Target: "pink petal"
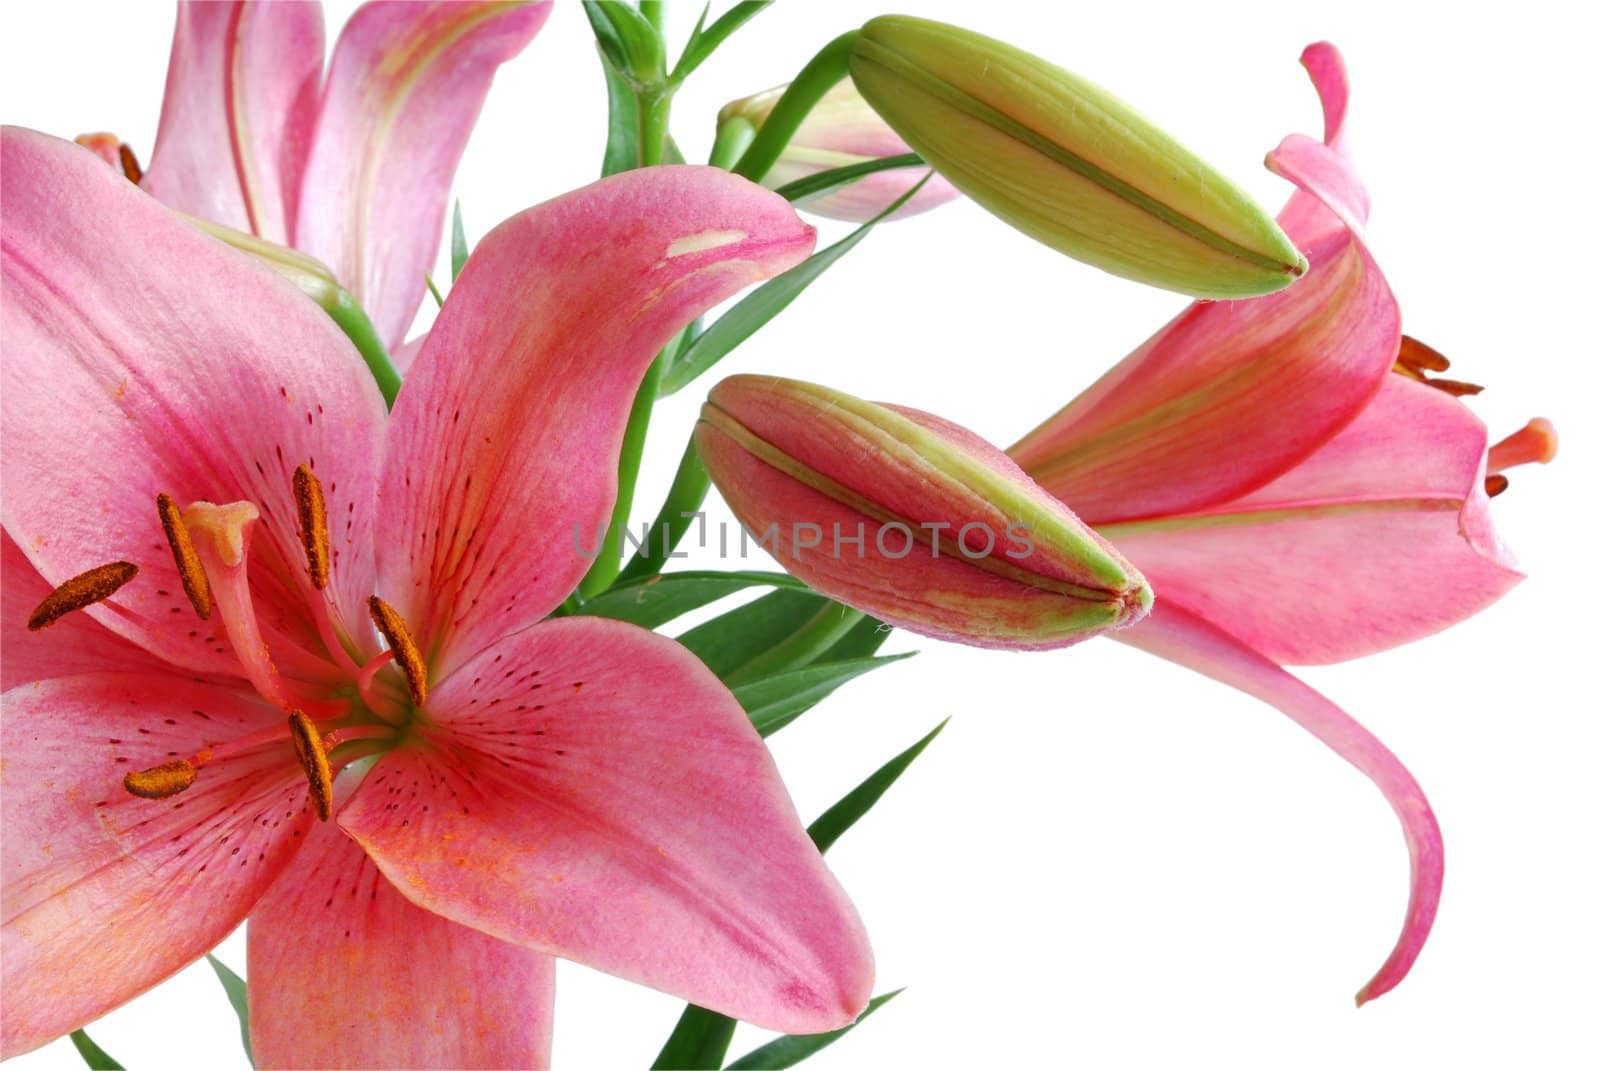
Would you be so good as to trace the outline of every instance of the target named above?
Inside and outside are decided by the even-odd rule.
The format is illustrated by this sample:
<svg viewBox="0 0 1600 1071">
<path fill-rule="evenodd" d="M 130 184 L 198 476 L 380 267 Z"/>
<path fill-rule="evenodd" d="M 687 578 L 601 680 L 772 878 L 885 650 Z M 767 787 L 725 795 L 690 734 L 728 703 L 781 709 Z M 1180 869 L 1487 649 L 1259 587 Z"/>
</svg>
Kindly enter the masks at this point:
<svg viewBox="0 0 1600 1071">
<path fill-rule="evenodd" d="M 1443 845 L 1437 822 L 1422 790 L 1397 758 L 1374 736 L 1328 700 L 1243 643 L 1163 594 L 1151 615 L 1140 624 L 1117 634 L 1119 640 L 1199 672 L 1278 708 L 1374 782 L 1399 817 L 1410 858 L 1411 890 L 1401 936 L 1386 961 L 1357 995 L 1358 1005 L 1393 989 L 1407 974 L 1426 940 L 1437 911 L 1443 875 Z"/>
<path fill-rule="evenodd" d="M 1431 634 L 1486 607 L 1522 578 L 1490 527 L 1484 481 L 1485 428 L 1457 399 L 1409 379 L 1389 374 L 1375 400 L 1354 422 L 1309 459 L 1250 496 L 1195 514 L 1104 528 L 1103 533 L 1144 571 L 1161 599 L 1175 599 L 1275 661 L 1301 664 L 1331 662 L 1361 656 Z"/>
<path fill-rule="evenodd" d="M 868 1000 L 873 974 L 871 953 L 857 915 L 802 828 L 770 757 L 732 695 L 684 647 L 650 632 L 600 619 L 567 617 L 523 631 L 481 654 L 437 688 L 428 708 L 436 728 L 422 745 L 393 751 L 376 766 L 339 818 L 404 895 L 445 917 L 544 953 L 570 958 L 774 1030 L 815 1033 L 848 1024 Z"/>
<path fill-rule="evenodd" d="M 1349 96 L 1349 83 L 1342 56 L 1334 46 L 1326 42 L 1309 45 L 1302 53 L 1301 60 L 1320 98 L 1324 121 L 1323 142 L 1343 156 L 1348 156 L 1344 128 Z M 1326 230 L 1339 227 L 1339 222 L 1315 195 L 1298 188 L 1278 218 L 1280 224 L 1298 243 L 1305 243 Z M 1370 207 L 1363 187 L 1355 202 L 1359 207 L 1356 217 L 1364 224 Z"/>
<path fill-rule="evenodd" d="M 160 663 L 149 654 L 98 624 L 86 614 L 72 613 L 37 633 L 25 627 L 30 614 L 54 587 L 41 577 L 8 533 L 0 537 L 3 554 L 3 598 L 0 603 L 0 691 L 22 683 L 103 670 L 151 671 L 160 668 Z"/>
<path fill-rule="evenodd" d="M 5 823 L 3 875 L 4 1055 L 10 1058 L 82 1025 L 166 978 L 213 946 L 237 925 L 286 864 L 314 817 L 308 805 L 306 782 L 285 733 L 280 744 L 204 764 L 190 789 L 164 800 L 143 799 L 124 791 L 123 775 L 190 755 L 210 745 L 283 723 L 281 713 L 232 691 L 164 675 L 102 673 L 25 685 L 4 693 L 3 705 Z"/>
<path fill-rule="evenodd" d="M 359 846 L 334 825 L 319 823 L 289 868 L 252 913 L 248 924 L 251 1039 L 258 1068 L 541 1068 L 549 1066 L 555 975 L 553 959 L 500 941 L 416 907 L 389 884 Z"/>
<path fill-rule="evenodd" d="M 1366 247 L 1344 230 L 1305 250 L 1312 267 L 1299 282 L 1277 293 L 1244 301 L 1197 302 L 1085 392 L 1008 451 L 1031 476 L 1090 523 L 1098 525 L 1203 508 L 1258 488 L 1309 455 L 1352 419 L 1371 398 L 1394 359 L 1400 340 L 1399 307 Z"/>
<path fill-rule="evenodd" d="M 324 44 L 320 4 L 245 2 L 218 3 L 180 2 L 157 141 L 142 185 L 167 206 L 282 244 L 290 243 L 300 173 L 309 147 L 321 74 Z"/>
<path fill-rule="evenodd" d="M 301 192 L 293 245 L 325 262 L 361 302 L 387 346 L 399 346 L 416 313 L 442 237 L 450 183 L 497 67 L 519 53 L 540 29 L 552 6 L 546 2 L 528 5 L 499 3 L 367 3 L 345 25 L 334 51 Z"/>
<path fill-rule="evenodd" d="M 355 350 L 324 313 L 280 277 L 183 223 L 92 155 L 67 142 L 9 127 L 3 134 L 3 293 L 0 310 L 8 357 L 3 366 L 4 527 L 34 565 L 52 584 L 118 558 L 138 564 L 141 574 L 110 600 L 86 611 L 115 632 L 179 666 L 212 673 L 238 672 L 214 621 L 201 623 L 188 606 L 158 519 L 155 496 L 167 491 L 179 502 L 250 500 L 264 513 L 252 556 L 269 619 L 294 619 L 312 594 L 297 530 L 291 474 L 300 463 L 313 463 L 325 489 L 333 536 L 332 587 L 356 637 L 370 634 L 363 600 L 372 593 L 370 503 L 384 417 L 382 400 Z"/>
<path fill-rule="evenodd" d="M 657 167 L 617 175 L 510 218 L 477 245 L 395 403 L 383 481 L 379 593 L 404 615 L 425 651 L 441 645 L 434 664 L 437 673 L 512 631 L 538 621 L 571 592 L 590 564 L 578 547 L 590 547 L 612 507 L 620 442 L 634 394 L 655 353 L 682 325 L 745 286 L 793 266 L 810 252 L 815 235 L 782 199 L 744 180 L 713 168 Z"/>
<path fill-rule="evenodd" d="M 1295 183 L 1301 192 L 1312 194 L 1337 220 L 1325 231 L 1336 232 L 1340 225 L 1361 236 L 1369 211 L 1369 196 L 1364 185 L 1347 158 L 1319 142 L 1303 135 L 1290 134 L 1266 158 L 1267 168 Z M 1309 236 L 1295 235 L 1296 241 L 1307 241 Z"/>
</svg>

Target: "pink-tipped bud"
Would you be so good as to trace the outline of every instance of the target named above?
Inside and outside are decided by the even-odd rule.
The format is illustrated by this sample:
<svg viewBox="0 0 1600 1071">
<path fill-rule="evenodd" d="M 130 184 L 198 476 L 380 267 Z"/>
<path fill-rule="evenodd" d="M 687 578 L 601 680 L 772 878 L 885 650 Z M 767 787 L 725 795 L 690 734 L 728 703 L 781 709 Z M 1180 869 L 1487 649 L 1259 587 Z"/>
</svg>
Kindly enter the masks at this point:
<svg viewBox="0 0 1600 1071">
<path fill-rule="evenodd" d="M 715 387 L 702 411 L 695 438 L 702 461 L 744 527 L 745 547 L 758 543 L 795 575 L 822 593 L 912 631 L 979 646 L 1031 649 L 1059 647 L 1138 621 L 1148 612 L 1153 596 L 1143 577 L 1112 546 L 1038 486 L 996 448 L 959 426 L 914 410 L 866 402 L 820 386 L 773 377 L 735 375 Z"/>
<path fill-rule="evenodd" d="M 773 189 L 825 171 L 906 154 L 912 151 L 859 94 L 848 77 L 826 93 L 795 132 L 786 149 L 763 178 L 762 184 Z M 803 211 L 829 218 L 862 223 L 881 213 L 929 174 L 929 168 L 901 168 L 875 173 L 822 195 L 796 203 Z M 719 129 L 733 122 L 749 122 L 752 132 L 760 128 L 788 86 L 780 86 L 728 104 L 719 113 Z M 959 196 L 959 192 L 940 175 L 933 175 L 918 193 L 889 218 L 900 219 L 933 209 Z"/>
</svg>

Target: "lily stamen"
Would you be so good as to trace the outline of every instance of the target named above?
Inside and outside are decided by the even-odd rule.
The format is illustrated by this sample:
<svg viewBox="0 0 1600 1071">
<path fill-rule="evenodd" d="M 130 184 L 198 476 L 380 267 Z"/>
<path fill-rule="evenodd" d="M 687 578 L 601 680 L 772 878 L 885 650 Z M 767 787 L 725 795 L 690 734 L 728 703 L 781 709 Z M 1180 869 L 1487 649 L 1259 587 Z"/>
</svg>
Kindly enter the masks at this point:
<svg viewBox="0 0 1600 1071">
<path fill-rule="evenodd" d="M 148 799 L 165 799 L 184 791 L 194 783 L 198 775 L 197 765 L 189 760 L 175 760 L 141 771 L 131 772 L 124 777 L 123 784 L 126 791 L 133 795 Z"/>
<path fill-rule="evenodd" d="M 306 556 L 309 574 L 313 584 L 319 590 L 326 589 L 329 577 L 330 547 L 325 501 L 320 481 L 306 464 L 302 464 L 294 471 L 293 484 L 300 527 L 300 535 Z"/>
<path fill-rule="evenodd" d="M 34 609 L 28 620 L 28 629 L 33 632 L 47 627 L 67 614 L 108 598 L 137 575 L 138 567 L 130 562 L 116 561 L 90 569 L 69 579 L 58 586 Z"/>
<path fill-rule="evenodd" d="M 397 611 L 378 596 L 374 595 L 369 598 L 369 609 L 375 625 L 386 641 L 397 665 L 405 676 L 408 692 L 413 703 L 418 706 L 426 704 L 428 683 L 426 664 L 403 619 Z"/>
<path fill-rule="evenodd" d="M 326 821 L 331 816 L 333 775 L 323 738 L 313 721 L 300 708 L 289 712 L 288 723 L 296 754 L 307 777 L 311 797 L 320 819 Z"/>
<path fill-rule="evenodd" d="M 212 599 L 209 581 L 177 504 L 169 494 L 162 492 L 157 497 L 158 512 L 186 595 L 198 615 L 203 619 L 209 619 L 212 611 Z"/>
<path fill-rule="evenodd" d="M 1457 397 L 1475 395 L 1482 392 L 1482 386 L 1464 381 L 1444 378 L 1430 378 L 1428 373 L 1448 371 L 1452 363 L 1440 352 L 1410 336 L 1402 336 L 1401 342 L 1392 371 Z"/>
<path fill-rule="evenodd" d="M 1486 496 L 1493 498 L 1503 493 L 1509 488 L 1509 479 L 1499 473 L 1486 476 L 1484 483 Z"/>
<path fill-rule="evenodd" d="M 127 143 L 123 142 L 118 145 L 118 155 L 125 177 L 131 182 L 137 185 L 142 181 L 143 171 L 135 153 Z"/>
</svg>

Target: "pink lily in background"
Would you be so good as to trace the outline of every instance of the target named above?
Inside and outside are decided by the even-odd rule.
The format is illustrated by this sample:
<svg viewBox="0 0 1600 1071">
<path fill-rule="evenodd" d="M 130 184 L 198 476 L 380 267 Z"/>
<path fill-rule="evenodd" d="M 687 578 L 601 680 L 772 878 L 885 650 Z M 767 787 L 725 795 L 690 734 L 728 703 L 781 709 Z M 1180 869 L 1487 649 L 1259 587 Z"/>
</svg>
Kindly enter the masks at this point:
<svg viewBox="0 0 1600 1071">
<path fill-rule="evenodd" d="M 127 147 L 90 143 L 103 157 L 132 166 L 129 176 L 169 207 L 311 255 L 328 265 L 367 312 L 385 345 L 392 350 L 403 341 L 425 293 L 424 273 L 432 269 L 444 231 L 450 184 L 497 68 L 531 42 L 552 9 L 550 3 L 422 3 L 377 1 L 359 7 L 337 39 L 324 79 L 324 29 L 320 3 L 180 2 L 160 123 L 153 152 L 141 179 Z"/>
<path fill-rule="evenodd" d="M 588 566 L 571 539 L 610 515 L 622 432 L 636 388 L 659 347 L 701 311 L 806 257 L 815 235 L 780 198 L 716 168 L 632 170 L 514 216 L 482 240 L 389 413 L 345 336 L 279 276 L 195 230 L 75 146 L 13 128 L 0 137 L 5 567 L 3 962 L 5 1056 L 27 1051 L 108 1011 L 193 961 L 249 916 L 251 1031 L 260 1066 L 530 1066 L 548 1062 L 554 956 L 572 958 L 772 1029 L 812 1033 L 848 1024 L 868 1000 L 873 960 L 857 915 L 804 832 L 770 757 L 732 694 L 682 646 L 630 625 L 584 617 L 545 621 Z"/>
<path fill-rule="evenodd" d="M 847 77 L 825 93 L 798 128 L 775 163 L 762 178 L 762 184 L 773 189 L 828 170 L 906 154 L 913 151 L 871 107 Z M 862 223 L 876 216 L 927 177 L 927 184 L 889 218 L 899 220 L 931 210 L 961 195 L 944 177 L 925 167 L 879 171 L 821 196 L 798 201 L 802 210 L 828 218 Z M 789 86 L 782 85 L 725 105 L 718 115 L 719 130 L 734 122 L 748 123 L 752 131 L 761 126 Z"/>
<path fill-rule="evenodd" d="M 1454 396 L 1474 388 L 1426 375 L 1449 367 L 1437 354 L 1401 335 L 1399 308 L 1363 240 L 1369 197 L 1342 152 L 1348 81 L 1335 48 L 1317 43 L 1301 57 L 1323 101 L 1325 142 L 1292 134 L 1269 158 L 1269 166 L 1301 187 L 1278 220 L 1312 264 L 1306 277 L 1281 293 L 1245 301 L 1195 304 L 1009 452 L 1022 468 L 1103 534 L 1146 575 L 1158 596 L 1150 617 L 1116 638 L 1209 675 L 1277 706 L 1375 781 L 1401 818 L 1411 856 L 1412 890 L 1403 933 L 1386 963 L 1358 996 L 1358 1003 L 1382 995 L 1404 978 L 1427 937 L 1436 911 L 1444 866 L 1438 825 L 1418 785 L 1391 752 L 1341 710 L 1280 668 L 1280 663 L 1327 663 L 1364 655 L 1433 633 L 1486 607 L 1521 578 L 1490 527 L 1487 493 L 1503 488 L 1502 468 L 1554 456 L 1554 431 L 1542 420 L 1490 450 L 1483 424 Z"/>
</svg>

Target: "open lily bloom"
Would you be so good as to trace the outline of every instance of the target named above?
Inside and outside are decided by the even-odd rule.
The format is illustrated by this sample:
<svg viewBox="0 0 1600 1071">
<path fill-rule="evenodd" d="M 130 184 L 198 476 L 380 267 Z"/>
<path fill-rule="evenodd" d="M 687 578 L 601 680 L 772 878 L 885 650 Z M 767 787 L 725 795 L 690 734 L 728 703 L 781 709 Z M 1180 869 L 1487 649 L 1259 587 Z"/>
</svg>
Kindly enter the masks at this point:
<svg viewBox="0 0 1600 1071">
<path fill-rule="evenodd" d="M 571 535 L 610 514 L 620 442 L 633 394 L 658 348 L 703 309 L 807 256 L 815 236 L 779 197 L 714 168 L 655 168 L 622 174 L 517 215 L 483 239 L 390 413 L 339 329 L 276 275 L 198 232 L 73 145 L 11 128 L 3 136 L 5 654 L 4 1054 L 26 1051 L 89 1021 L 199 957 L 248 915 L 253 1041 L 262 1066 L 524 1066 L 548 1061 L 553 956 L 570 957 L 769 1028 L 807 1033 L 846 1025 L 867 1001 L 873 962 L 858 918 L 803 830 L 766 751 L 734 697 L 683 647 L 634 626 L 588 618 L 545 620 L 585 571 Z"/>
<path fill-rule="evenodd" d="M 547 19 L 551 3 L 367 3 L 343 27 L 323 81 L 324 32 L 320 4 L 236 1 L 180 3 L 157 140 L 141 185 L 170 207 L 309 254 L 327 264 L 366 310 L 386 346 L 397 347 L 414 318 L 443 235 L 450 183 L 497 67 L 519 53 Z"/>
<path fill-rule="evenodd" d="M 1427 936 L 1436 910 L 1442 873 L 1442 847 L 1436 822 L 1418 786 L 1393 755 L 1338 708 L 1279 668 L 1280 663 L 1324 663 L 1360 656 L 1435 632 L 1484 608 L 1521 578 L 1488 523 L 1486 477 L 1517 461 L 1549 460 L 1554 433 L 1540 420 L 1491 452 L 1483 424 L 1455 397 L 1462 385 L 1426 378 L 1448 363 L 1401 334 L 1399 308 L 1363 239 L 1368 197 L 1342 151 L 1347 85 L 1341 59 L 1331 45 L 1317 44 L 1302 56 L 1324 104 L 1325 141 L 1291 135 L 1269 158 L 1269 166 L 1301 187 L 1278 220 L 1311 261 L 1308 275 L 1287 291 L 1247 301 L 1195 304 L 1009 452 L 1022 468 L 1114 543 L 1148 577 L 1158 597 L 1150 618 L 1116 637 L 1208 674 L 1281 708 L 1378 783 L 1399 815 L 1410 847 L 1413 888 L 1403 934 L 1389 959 L 1357 999 L 1379 996 L 1403 979 Z"/>
</svg>

